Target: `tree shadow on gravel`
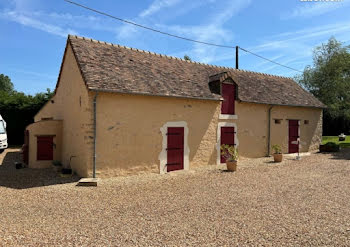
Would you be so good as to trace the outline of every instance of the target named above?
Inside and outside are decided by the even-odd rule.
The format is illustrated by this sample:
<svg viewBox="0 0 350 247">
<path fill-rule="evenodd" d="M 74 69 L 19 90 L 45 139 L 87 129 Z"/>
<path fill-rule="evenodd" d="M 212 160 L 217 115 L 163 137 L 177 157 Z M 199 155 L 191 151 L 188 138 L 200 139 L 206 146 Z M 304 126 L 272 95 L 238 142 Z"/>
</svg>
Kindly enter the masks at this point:
<svg viewBox="0 0 350 247">
<path fill-rule="evenodd" d="M 338 152 L 336 152 L 332 153 L 332 159 L 348 160 L 350 160 L 350 148 L 343 148 Z"/>
<path fill-rule="evenodd" d="M 0 156 L 0 187 L 6 187 L 14 189 L 25 189 L 29 188 L 45 186 L 68 183 L 77 182 L 80 178 L 76 176 L 68 177 L 60 177 L 58 173 L 49 168 L 50 169 L 34 169 L 26 168 L 16 169 L 15 162 L 22 162 L 22 154 L 18 151 L 9 151 L 0 155 L 4 156 L 3 161 Z"/>
</svg>

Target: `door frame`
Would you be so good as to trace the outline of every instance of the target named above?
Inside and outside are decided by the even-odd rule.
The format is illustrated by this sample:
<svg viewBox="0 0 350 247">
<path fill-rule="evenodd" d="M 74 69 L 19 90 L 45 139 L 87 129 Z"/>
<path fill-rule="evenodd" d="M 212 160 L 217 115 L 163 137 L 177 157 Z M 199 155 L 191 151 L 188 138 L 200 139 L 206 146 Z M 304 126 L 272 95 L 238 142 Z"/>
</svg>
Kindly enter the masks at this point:
<svg viewBox="0 0 350 247">
<path fill-rule="evenodd" d="M 300 129 L 301 120 L 299 119 L 285 119 L 288 121 L 287 126 L 287 154 L 290 154 L 289 149 L 289 121 L 298 121 L 298 133 L 299 139 L 301 142 L 301 135 L 300 131 L 301 127 Z M 298 148 L 299 154 L 300 152 L 300 142 Z"/>
<path fill-rule="evenodd" d="M 184 129 L 184 153 L 183 162 L 184 170 L 189 170 L 189 156 L 190 150 L 188 144 L 188 135 L 189 131 L 187 126 L 187 122 L 183 121 L 178 121 L 176 122 L 168 122 L 163 125 L 160 129 L 162 136 L 162 149 L 160 153 L 158 158 L 160 162 L 160 174 L 165 174 L 167 173 L 167 169 L 166 165 L 167 163 L 167 135 L 168 127 L 183 127 Z"/>
<path fill-rule="evenodd" d="M 217 162 L 216 160 L 217 165 L 224 164 L 226 163 L 221 163 L 221 158 L 220 160 L 221 154 L 221 127 L 234 127 L 235 131 L 234 138 L 234 142 L 237 149 L 239 145 L 239 141 L 237 136 L 238 130 L 237 125 L 236 123 L 226 122 L 220 122 L 218 123 L 217 132 L 217 142 L 216 146 L 217 152 Z"/>
</svg>

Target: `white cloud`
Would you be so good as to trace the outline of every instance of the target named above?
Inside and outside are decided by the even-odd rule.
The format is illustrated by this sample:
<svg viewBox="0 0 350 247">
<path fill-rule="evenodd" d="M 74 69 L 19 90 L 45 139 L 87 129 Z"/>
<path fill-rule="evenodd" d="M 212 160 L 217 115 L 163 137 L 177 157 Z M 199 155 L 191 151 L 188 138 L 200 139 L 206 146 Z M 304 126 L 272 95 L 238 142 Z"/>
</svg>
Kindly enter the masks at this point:
<svg viewBox="0 0 350 247">
<path fill-rule="evenodd" d="M 139 17 L 144 17 L 152 15 L 165 8 L 168 8 L 173 6 L 176 5 L 182 1 L 183 0 L 155 0 L 149 7 L 142 11 L 139 15 Z"/>
<path fill-rule="evenodd" d="M 220 25 L 209 24 L 211 25 L 193 26 L 170 26 L 158 25 L 158 27 L 169 32 L 174 33 L 178 35 L 194 39 L 206 42 L 220 42 L 224 43 L 232 40 L 233 34 L 230 30 L 224 28 Z M 191 57 L 195 60 L 207 63 L 211 62 L 215 60 L 216 52 L 216 48 L 201 44 L 197 43 L 193 43 L 192 48 L 189 53 L 190 57 Z"/>
<path fill-rule="evenodd" d="M 331 36 L 335 36 L 339 40 L 345 42 L 350 40 L 350 21 L 346 21 L 327 25 L 307 28 L 290 32 L 286 32 L 270 36 L 261 43 L 251 47 L 245 48 L 258 54 L 299 70 L 303 70 L 304 67 L 312 62 L 312 56 L 314 47 L 326 42 Z M 289 70 L 283 68 L 278 65 L 271 64 L 268 62 L 260 62 L 260 59 L 245 53 L 241 54 L 245 56 L 251 56 L 251 61 L 253 61 L 250 66 L 252 70 L 257 70 L 262 72 L 279 71 L 285 75 L 290 74 Z M 284 55 L 282 60 L 278 57 L 281 53 Z"/>
<path fill-rule="evenodd" d="M 77 32 L 69 28 L 63 28 L 59 26 L 50 24 L 47 23 L 30 17 L 24 14 L 14 11 L 8 11 L 0 13 L 0 18 L 1 18 L 16 22 L 22 25 L 31 27 L 45 32 L 63 37 L 67 37 L 68 34 L 77 34 Z"/>
<path fill-rule="evenodd" d="M 221 2 L 221 7 L 215 10 L 205 23 L 200 25 L 189 26 L 171 25 L 173 26 L 158 25 L 161 29 L 175 34 L 193 39 L 211 43 L 232 45 L 234 38 L 234 34 L 229 28 L 225 28 L 225 24 L 235 15 L 250 5 L 251 0 L 237 0 L 235 1 L 229 1 L 225 3 Z M 197 43 L 193 43 L 191 52 L 186 53 L 195 60 L 206 63 L 211 63 L 229 59 L 233 59 L 234 54 L 232 50 L 224 49 L 219 49 L 215 47 Z"/>
<path fill-rule="evenodd" d="M 232 1 L 228 1 L 227 4 L 222 4 L 222 7 L 224 8 L 218 9 L 221 12 L 214 13 L 212 17 L 211 16 L 212 22 L 213 22 L 219 25 L 223 25 L 224 24 L 228 21 L 234 16 L 244 9 L 250 5 L 252 1 L 250 0 L 236 0 Z"/>
<path fill-rule="evenodd" d="M 298 3 L 301 4 L 291 11 L 282 15 L 281 18 L 282 19 L 298 18 L 302 17 L 303 18 L 307 18 L 311 17 L 318 16 L 331 12 L 337 9 L 342 8 L 349 4 L 350 2 L 349 1 L 345 1 L 339 2 L 336 1 L 332 2 L 302 2 Z"/>
<path fill-rule="evenodd" d="M 41 6 L 40 0 L 9 0 L 12 5 L 15 8 L 13 9 L 20 12 L 23 11 L 33 11 Z"/>
<path fill-rule="evenodd" d="M 88 15 L 73 15 L 69 13 L 62 13 L 50 12 L 50 13 L 39 11 L 23 11 L 25 10 L 18 11 L 15 9 L 11 10 L 4 10 L 0 12 L 0 18 L 15 22 L 24 26 L 33 28 L 55 35 L 63 37 L 67 37 L 68 34 L 74 34 L 78 35 L 78 30 L 90 30 L 110 32 L 114 34 L 118 33 L 118 23 L 110 19 L 106 18 L 102 18 L 94 16 Z"/>
<path fill-rule="evenodd" d="M 255 68 L 263 68 L 266 64 L 270 64 L 270 62 L 266 60 L 263 60 L 262 62 L 255 64 Z M 274 61 L 278 61 L 281 57 L 282 58 L 286 56 L 282 54 L 279 54 L 275 56 L 268 58 Z"/>
<path fill-rule="evenodd" d="M 185 1 L 183 0 L 154 0 L 151 4 L 137 15 L 133 20 L 134 22 L 146 25 L 152 26 L 152 24 L 147 24 L 146 20 L 150 17 L 159 13 L 162 13 L 164 9 L 171 8 L 171 11 L 166 12 L 169 14 L 164 18 L 171 19 L 183 15 L 194 9 L 206 4 L 213 3 L 217 0 L 192 0 L 191 2 L 187 2 L 180 7 L 178 6 Z M 119 39 L 126 40 L 134 38 L 137 38 L 138 34 L 140 34 L 140 28 L 138 28 L 129 24 L 123 24 L 118 30 L 117 38 Z"/>
<path fill-rule="evenodd" d="M 120 39 L 126 40 L 128 39 L 135 38 L 135 34 L 138 32 L 138 28 L 132 25 L 126 24 L 122 26 L 118 29 L 117 37 Z"/>
<path fill-rule="evenodd" d="M 287 32 L 272 36 L 271 35 L 269 39 L 262 43 L 253 47 L 247 48 L 256 52 L 267 51 L 279 50 L 284 49 L 289 49 L 295 52 L 299 51 L 294 47 L 303 45 L 305 46 L 312 45 L 319 42 L 321 40 L 326 40 L 332 36 L 342 35 L 343 39 L 344 38 L 350 39 L 350 21 L 345 21 L 347 22 L 342 22 L 326 25 L 298 30 L 291 32 Z M 304 53 L 307 52 L 303 50 L 300 52 Z M 307 51 L 311 52 L 311 50 Z"/>
<path fill-rule="evenodd" d="M 277 59 L 271 58 L 270 59 L 284 65 L 286 65 L 293 68 L 294 66 L 298 65 L 298 68 L 295 68 L 302 70 L 303 66 L 304 68 L 305 62 L 304 64 L 305 59 L 309 57 L 310 56 L 306 54 L 299 56 L 293 56 L 289 54 L 284 54 L 286 55 L 290 58 L 281 59 Z M 277 68 L 279 69 L 284 68 L 277 64 L 272 63 L 267 61 L 265 61 L 264 65 L 269 65 L 267 66 L 260 66 L 260 67 L 256 65 L 254 66 L 254 70 L 258 70 L 261 72 L 267 73 Z M 293 72 L 296 73 L 296 71 Z"/>
</svg>

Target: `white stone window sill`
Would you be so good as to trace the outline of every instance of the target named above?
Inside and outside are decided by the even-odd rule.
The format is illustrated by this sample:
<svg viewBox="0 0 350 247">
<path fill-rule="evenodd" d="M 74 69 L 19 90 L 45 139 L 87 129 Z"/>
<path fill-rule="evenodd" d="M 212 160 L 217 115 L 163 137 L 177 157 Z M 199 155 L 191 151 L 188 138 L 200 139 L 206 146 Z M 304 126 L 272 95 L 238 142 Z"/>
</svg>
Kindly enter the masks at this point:
<svg viewBox="0 0 350 247">
<path fill-rule="evenodd" d="M 223 114 L 220 114 L 219 117 L 219 119 L 238 119 L 238 115 Z"/>
</svg>

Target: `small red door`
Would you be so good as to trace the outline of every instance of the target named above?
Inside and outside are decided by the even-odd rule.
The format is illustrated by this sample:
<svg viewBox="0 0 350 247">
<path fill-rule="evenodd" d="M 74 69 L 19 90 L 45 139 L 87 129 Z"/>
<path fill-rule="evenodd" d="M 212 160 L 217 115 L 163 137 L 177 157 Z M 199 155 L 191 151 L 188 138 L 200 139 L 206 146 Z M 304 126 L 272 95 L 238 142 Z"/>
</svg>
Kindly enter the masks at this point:
<svg viewBox="0 0 350 247">
<path fill-rule="evenodd" d="M 297 120 L 289 120 L 289 139 L 288 152 L 291 153 L 297 153 L 299 150 L 299 145 L 292 142 L 296 142 L 299 137 L 299 121 Z"/>
<path fill-rule="evenodd" d="M 182 127 L 168 127 L 167 138 L 167 172 L 173 171 L 176 170 L 180 170 L 184 168 L 184 163 L 183 165 L 184 159 L 184 128 Z"/>
<path fill-rule="evenodd" d="M 37 139 L 37 160 L 53 160 L 53 136 L 38 136 Z"/>
<path fill-rule="evenodd" d="M 234 127 L 221 127 L 221 143 L 219 144 L 223 145 L 223 144 L 232 146 L 235 145 L 234 139 L 235 131 Z M 226 162 L 225 158 L 221 155 L 221 163 L 225 163 Z"/>
</svg>

